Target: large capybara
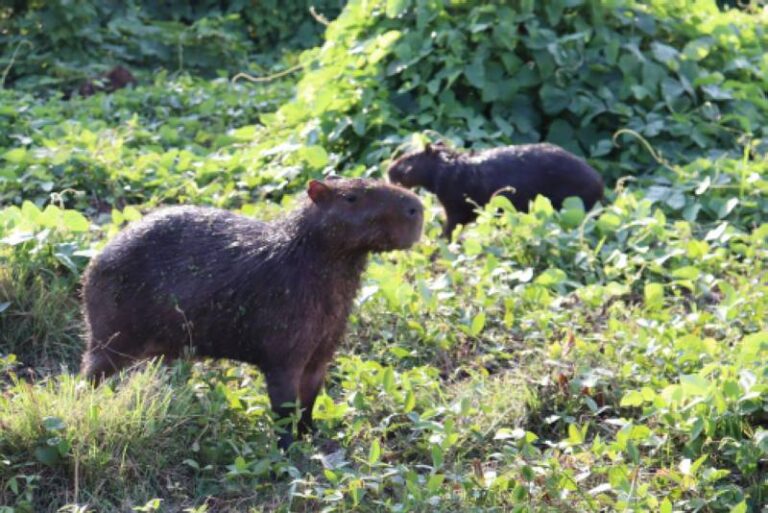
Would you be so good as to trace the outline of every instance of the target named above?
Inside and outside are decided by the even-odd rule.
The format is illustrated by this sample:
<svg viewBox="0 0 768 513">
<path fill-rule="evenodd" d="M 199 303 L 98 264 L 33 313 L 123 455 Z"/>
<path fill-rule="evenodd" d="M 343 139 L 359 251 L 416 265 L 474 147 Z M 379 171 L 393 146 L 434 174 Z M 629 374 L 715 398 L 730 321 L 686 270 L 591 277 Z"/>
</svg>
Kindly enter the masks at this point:
<svg viewBox="0 0 768 513">
<path fill-rule="evenodd" d="M 328 181 L 311 181 L 301 206 L 283 218 L 265 223 L 214 208 L 176 207 L 161 209 L 132 224 L 116 236 L 88 266 L 83 281 L 84 310 L 87 330 L 87 349 L 83 358 L 82 373 L 98 381 L 135 361 L 161 355 L 172 360 L 188 346 L 197 357 L 229 358 L 257 365 L 265 375 L 271 405 L 280 418 L 294 411 L 285 404 L 298 401 L 304 410 L 299 423 L 300 434 L 312 429 L 312 409 L 330 360 L 344 334 L 346 322 L 370 253 L 410 248 L 420 237 L 424 210 L 417 196 L 401 187 L 364 179 L 340 179 Z M 293 440 L 289 433 L 279 439 L 284 448 Z"/>
<path fill-rule="evenodd" d="M 588 210 L 603 197 L 603 182 L 601 176 L 587 163 L 558 146 L 546 143 L 504 147 L 475 152 L 458 152 L 441 145 L 427 145 L 425 150 L 408 153 L 394 162 L 388 170 L 390 180 L 407 188 L 422 187 L 437 195 L 446 213 L 444 235 L 449 238 L 457 225 L 472 222 L 477 216 L 476 207 L 485 205 L 497 193 L 507 196 L 518 210 L 527 211 L 529 202 L 539 195 L 549 198 L 555 208 L 560 208 L 564 199 L 570 196 L 579 196 Z"/>
<path fill-rule="evenodd" d="M 99 92 L 108 92 L 110 93 L 128 86 L 137 84 L 137 81 L 131 72 L 123 66 L 119 65 L 95 79 L 91 79 L 87 80 L 80 85 L 78 89 L 79 95 L 84 97 L 93 95 Z"/>
</svg>

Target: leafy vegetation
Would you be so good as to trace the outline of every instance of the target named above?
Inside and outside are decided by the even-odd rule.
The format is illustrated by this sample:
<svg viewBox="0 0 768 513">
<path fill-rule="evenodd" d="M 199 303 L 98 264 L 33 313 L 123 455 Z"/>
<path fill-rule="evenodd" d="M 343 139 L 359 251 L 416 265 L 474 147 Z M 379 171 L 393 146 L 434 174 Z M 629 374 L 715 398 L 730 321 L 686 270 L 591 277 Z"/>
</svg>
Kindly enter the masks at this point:
<svg viewBox="0 0 768 513">
<path fill-rule="evenodd" d="M 351 1 L 328 28 L 323 44 L 299 55 L 275 53 L 275 72 L 299 62 L 302 72 L 255 85 L 205 76 L 217 68 L 231 76 L 243 69 L 228 59 L 181 74 L 160 72 L 134 89 L 82 99 L 29 93 L 20 77 L 0 95 L 0 272 L 0 511 L 660 511 L 763 512 L 768 501 L 768 190 L 765 10 L 718 11 L 713 2 L 647 2 L 582 0 L 442 3 L 429 0 L 366 2 Z M 81 352 L 78 279 L 88 260 L 122 227 L 159 203 L 200 203 L 235 209 L 248 216 L 270 217 L 291 206 L 307 179 L 332 172 L 376 176 L 398 150 L 436 138 L 475 147 L 548 139 L 581 154 L 602 171 L 609 184 L 605 203 L 586 213 L 576 200 L 557 212 L 541 197 L 523 214 L 499 197 L 452 243 L 439 238 L 441 212 L 435 198 L 423 195 L 429 216 L 423 240 L 414 250 L 371 260 L 346 339 L 316 406 L 317 437 L 296 443 L 287 455 L 278 452 L 262 378 L 254 368 L 234 362 L 181 362 L 172 366 L 142 365 L 96 389 L 75 374 Z M 152 11 L 152 19 L 175 18 L 201 27 L 227 16 L 203 1 L 199 11 Z M 118 23 L 130 23 L 134 3 L 112 15 Z M 36 64 L 19 53 L 15 78 Z M 25 11 L 23 20 L 33 20 L 55 2 Z M 224 39 L 210 41 L 206 52 L 226 52 Z M 121 43 L 126 50 L 142 43 L 132 32 Z M 158 63 L 130 51 L 147 70 Z M 53 65 L 51 46 L 39 61 Z M 78 2 L 78 13 L 101 8 Z M 239 19 L 246 31 L 257 25 Z"/>
<path fill-rule="evenodd" d="M 0 69 L 4 70 L 0 80 L 17 88 L 36 89 L 55 87 L 70 90 L 79 82 L 118 63 L 150 71 L 158 65 L 172 71 L 191 70 L 209 76 L 222 69 L 261 70 L 260 65 L 274 63 L 287 50 L 312 47 L 319 41 L 324 26 L 313 18 L 309 7 L 316 9 L 316 17 L 337 17 L 343 4 L 340 0 L 279 2 L 275 0 L 253 2 L 245 0 L 211 0 L 180 2 L 159 2 L 144 0 L 117 1 L 17 0 L 0 9 Z"/>
</svg>

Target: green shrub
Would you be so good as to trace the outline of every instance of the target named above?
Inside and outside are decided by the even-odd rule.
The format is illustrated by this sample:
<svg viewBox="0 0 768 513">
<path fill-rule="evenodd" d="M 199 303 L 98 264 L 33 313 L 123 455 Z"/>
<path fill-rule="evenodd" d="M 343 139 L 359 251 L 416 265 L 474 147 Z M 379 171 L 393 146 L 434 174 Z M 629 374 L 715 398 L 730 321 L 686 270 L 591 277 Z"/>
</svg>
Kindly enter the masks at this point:
<svg viewBox="0 0 768 513">
<path fill-rule="evenodd" d="M 0 19 L 5 29 L 0 31 L 0 67 L 4 84 L 19 88 L 51 88 L 71 90 L 84 79 L 109 69 L 117 63 L 127 64 L 130 69 L 163 67 L 170 71 L 191 70 L 211 77 L 221 70 L 231 74 L 249 69 L 252 55 L 261 53 L 269 61 L 274 58 L 265 56 L 276 48 L 287 49 L 307 48 L 317 44 L 325 27 L 310 15 L 310 7 L 314 6 L 319 14 L 333 19 L 344 5 L 341 0 L 283 2 L 236 0 L 227 1 L 175 2 L 97 0 L 53 1 L 14 2 L 10 7 L 0 8 Z"/>
<path fill-rule="evenodd" d="M 609 179 L 656 170 L 662 162 L 683 165 L 697 158 L 728 154 L 758 160 L 764 155 L 768 108 L 765 96 L 768 40 L 764 13 L 752 15 L 734 11 L 720 14 L 711 2 L 653 2 L 578 0 L 449 3 L 436 0 L 416 0 L 396 2 L 351 2 L 329 29 L 324 47 L 303 57 L 306 63 L 317 62 L 299 81 L 296 100 L 282 107 L 268 123 L 269 133 L 302 144 L 320 144 L 351 172 L 361 163 L 375 167 L 414 132 L 427 132 L 465 146 L 479 147 L 548 140 L 589 158 Z"/>
</svg>

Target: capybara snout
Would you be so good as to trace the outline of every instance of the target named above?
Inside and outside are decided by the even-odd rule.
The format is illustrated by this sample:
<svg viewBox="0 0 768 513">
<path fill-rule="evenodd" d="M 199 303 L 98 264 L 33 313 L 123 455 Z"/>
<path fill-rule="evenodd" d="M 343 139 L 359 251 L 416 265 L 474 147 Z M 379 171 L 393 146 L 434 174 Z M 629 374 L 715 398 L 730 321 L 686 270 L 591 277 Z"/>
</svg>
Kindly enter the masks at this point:
<svg viewBox="0 0 768 513">
<path fill-rule="evenodd" d="M 310 183 L 308 193 L 318 207 L 326 213 L 333 229 L 328 235 L 335 243 L 346 247 L 355 246 L 374 252 L 407 249 L 419 240 L 423 225 L 423 207 L 418 197 L 402 187 L 379 183 L 374 188 L 369 180 L 357 179 L 358 180 L 333 181 L 333 190 L 327 190 L 318 182 Z"/>
<path fill-rule="evenodd" d="M 418 198 L 414 195 L 408 192 L 401 190 L 394 193 L 399 197 L 392 202 L 392 206 L 388 209 L 391 220 L 384 224 L 387 226 L 389 237 L 382 240 L 390 242 L 376 249 L 378 251 L 384 251 L 409 248 L 419 240 L 422 232 L 424 215 L 423 210 L 423 206 Z"/>
</svg>

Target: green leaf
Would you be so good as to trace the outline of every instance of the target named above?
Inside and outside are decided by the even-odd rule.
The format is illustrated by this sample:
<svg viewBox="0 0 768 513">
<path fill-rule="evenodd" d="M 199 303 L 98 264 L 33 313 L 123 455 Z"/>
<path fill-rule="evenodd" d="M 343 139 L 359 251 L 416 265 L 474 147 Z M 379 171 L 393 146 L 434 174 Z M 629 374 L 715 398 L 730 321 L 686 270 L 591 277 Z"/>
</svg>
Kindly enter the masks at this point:
<svg viewBox="0 0 768 513">
<path fill-rule="evenodd" d="M 580 444 L 584 442 L 584 438 L 582 433 L 580 429 L 574 424 L 568 424 L 568 438 L 570 443 L 575 444 Z"/>
<path fill-rule="evenodd" d="M 444 481 L 445 476 L 441 474 L 434 474 L 430 476 L 427 482 L 427 489 L 430 494 L 434 494 L 440 490 Z"/>
<path fill-rule="evenodd" d="M 677 69 L 677 61 L 679 58 L 679 52 L 673 47 L 657 42 L 651 42 L 651 50 L 654 57 L 658 62 L 669 65 L 673 69 Z"/>
<path fill-rule="evenodd" d="M 410 0 L 387 0 L 386 4 L 385 13 L 388 18 L 396 18 L 402 14 L 410 5 Z"/>
<path fill-rule="evenodd" d="M 59 431 L 65 429 L 65 425 L 63 421 L 58 417 L 45 417 L 42 422 L 44 428 L 49 431 Z"/>
<path fill-rule="evenodd" d="M 746 513 L 747 511 L 747 505 L 745 501 L 742 501 L 730 509 L 730 513 Z"/>
<path fill-rule="evenodd" d="M 743 363 L 764 363 L 768 358 L 768 331 L 762 331 L 760 332 L 751 334 L 744 337 L 741 342 L 740 358 Z"/>
<path fill-rule="evenodd" d="M 567 197 L 563 202 L 560 217 L 563 225 L 569 228 L 574 228 L 580 225 L 586 216 L 583 202 L 581 198 L 577 197 Z"/>
<path fill-rule="evenodd" d="M 329 159 L 327 151 L 321 146 L 314 145 L 314 146 L 303 147 L 300 151 L 301 158 L 313 169 L 321 169 L 328 164 Z"/>
<path fill-rule="evenodd" d="M 707 394 L 710 386 L 709 381 L 702 377 L 694 374 L 695 375 L 680 375 L 680 383 L 684 392 L 688 395 L 702 396 Z"/>
<path fill-rule="evenodd" d="M 550 268 L 541 273 L 535 280 L 534 282 L 541 285 L 546 286 L 554 286 L 559 284 L 566 280 L 567 276 L 563 270 L 556 268 Z"/>
<path fill-rule="evenodd" d="M 660 505 L 660 513 L 672 513 L 672 504 L 666 496 L 662 501 Z"/>
<path fill-rule="evenodd" d="M 390 367 L 386 367 L 383 371 L 381 381 L 384 391 L 391 396 L 395 390 L 395 379 L 394 370 Z"/>
<path fill-rule="evenodd" d="M 526 465 L 523 465 L 520 470 L 522 475 L 526 481 L 530 482 L 534 480 L 535 476 L 535 474 L 533 470 L 530 466 Z"/>
<path fill-rule="evenodd" d="M 381 448 L 378 439 L 374 439 L 371 444 L 368 457 L 368 465 L 372 465 L 376 464 L 379 460 L 381 455 Z"/>
<path fill-rule="evenodd" d="M 597 226 L 601 233 L 607 235 L 613 234 L 621 225 L 621 218 L 614 214 L 610 212 L 606 212 L 599 217 L 597 221 Z"/>
<path fill-rule="evenodd" d="M 484 61 L 479 53 L 476 58 L 472 60 L 470 64 L 465 67 L 464 72 L 465 75 L 470 84 L 479 89 L 482 89 L 485 85 L 485 72 Z"/>
<path fill-rule="evenodd" d="M 528 496 L 528 492 L 524 486 L 517 484 L 513 490 L 512 493 L 513 500 L 517 503 L 521 503 L 525 501 Z"/>
<path fill-rule="evenodd" d="M 486 316 L 484 312 L 481 312 L 474 316 L 471 322 L 470 333 L 471 336 L 475 336 L 479 335 L 483 328 L 485 324 Z"/>
<path fill-rule="evenodd" d="M 570 92 L 556 87 L 551 84 L 547 83 L 542 86 L 539 93 L 542 103 L 542 107 L 545 113 L 552 115 L 556 114 L 566 109 L 572 100 L 573 96 Z"/>
<path fill-rule="evenodd" d="M 42 216 L 41 210 L 33 203 L 30 201 L 26 200 L 22 203 L 21 212 L 24 219 L 36 225 L 40 223 L 40 220 Z"/>
<path fill-rule="evenodd" d="M 550 126 L 549 131 L 547 136 L 547 140 L 572 151 L 578 151 L 578 146 L 575 142 L 575 130 L 567 121 L 560 119 L 556 119 Z"/>
<path fill-rule="evenodd" d="M 437 469 L 441 467 L 444 460 L 444 456 L 442 448 L 437 444 L 431 444 L 431 455 L 434 468 Z"/>
<path fill-rule="evenodd" d="M 631 390 L 625 394 L 622 398 L 620 402 L 620 407 L 635 407 L 640 406 L 644 403 L 642 392 L 635 390 Z"/>
<path fill-rule="evenodd" d="M 130 222 L 136 221 L 142 218 L 140 211 L 134 207 L 130 206 L 126 206 L 122 214 L 123 218 L 127 221 Z"/>
<path fill-rule="evenodd" d="M 406 394 L 404 403 L 403 408 L 403 413 L 407 413 L 413 410 L 416 405 L 416 396 L 412 390 L 408 390 Z"/>
<path fill-rule="evenodd" d="M 671 276 L 677 279 L 694 280 L 698 278 L 700 273 L 699 269 L 693 266 L 683 266 L 685 267 L 678 268 L 672 271 Z"/>
<path fill-rule="evenodd" d="M 42 445 L 35 448 L 34 453 L 36 459 L 45 465 L 49 466 L 53 466 L 57 464 L 60 460 L 61 455 L 60 454 L 57 447 L 49 445 Z"/>
<path fill-rule="evenodd" d="M 644 300 L 647 308 L 652 309 L 657 309 L 662 307 L 664 302 L 664 285 L 657 283 L 646 283 L 644 286 Z"/>
<path fill-rule="evenodd" d="M 15 148 L 8 151 L 3 154 L 3 158 L 7 161 L 14 164 L 21 164 L 25 162 L 27 154 L 27 150 L 22 147 L 18 147 L 20 148 Z"/>
<path fill-rule="evenodd" d="M 63 222 L 65 227 L 69 230 L 75 232 L 83 232 L 88 231 L 90 224 L 84 216 L 75 210 L 63 210 Z"/>
</svg>

